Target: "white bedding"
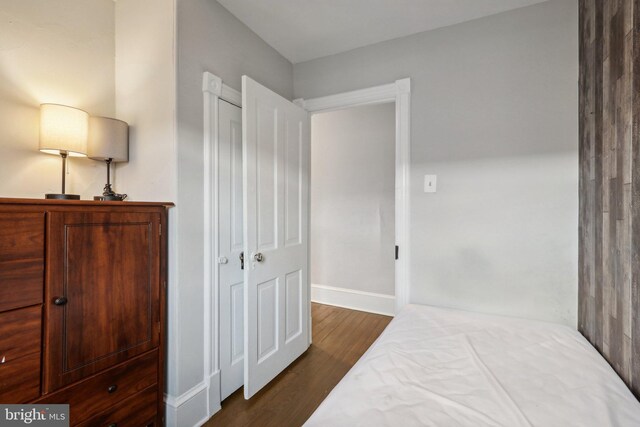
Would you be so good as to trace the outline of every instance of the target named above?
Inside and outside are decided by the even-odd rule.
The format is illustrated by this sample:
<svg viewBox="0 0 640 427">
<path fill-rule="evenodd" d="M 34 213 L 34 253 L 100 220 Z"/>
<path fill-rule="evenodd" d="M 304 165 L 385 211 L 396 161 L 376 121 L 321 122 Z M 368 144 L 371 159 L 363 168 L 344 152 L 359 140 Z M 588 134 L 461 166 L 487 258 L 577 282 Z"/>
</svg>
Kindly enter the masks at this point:
<svg viewBox="0 0 640 427">
<path fill-rule="evenodd" d="M 640 426 L 640 404 L 603 358 L 577 331 L 561 325 L 465 312 L 426 306 L 409 305 L 399 313 L 375 343 L 335 388 L 304 426 L 334 427 L 339 426 L 503 426 L 508 427 L 531 426 L 595 426 Z"/>
</svg>

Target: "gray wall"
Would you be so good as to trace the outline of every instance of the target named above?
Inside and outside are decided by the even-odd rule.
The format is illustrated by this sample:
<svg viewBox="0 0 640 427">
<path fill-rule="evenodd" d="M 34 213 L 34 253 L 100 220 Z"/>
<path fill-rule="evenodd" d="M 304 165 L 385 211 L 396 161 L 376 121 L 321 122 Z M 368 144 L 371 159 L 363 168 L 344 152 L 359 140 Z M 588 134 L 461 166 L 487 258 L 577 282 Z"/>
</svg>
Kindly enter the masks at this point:
<svg viewBox="0 0 640 427">
<path fill-rule="evenodd" d="M 209 71 L 222 78 L 226 84 L 240 90 L 241 75 L 246 74 L 287 98 L 292 98 L 292 65 L 214 0 L 177 0 L 177 207 L 176 211 L 177 227 L 177 259 L 176 286 L 178 290 L 177 324 L 179 328 L 176 345 L 179 363 L 175 394 L 181 394 L 203 381 L 204 330 L 203 245 L 204 241 L 203 216 L 203 175 L 204 171 L 203 144 L 204 138 L 202 78 L 203 71 Z"/>
<path fill-rule="evenodd" d="M 311 284 L 322 285 L 390 295 L 394 295 L 395 199 L 395 103 L 360 107 L 313 115 L 312 120 L 311 178 Z"/>
<path fill-rule="evenodd" d="M 294 96 L 308 98 L 387 83 L 406 77 L 412 78 L 411 153 L 411 301 L 481 311 L 554 321 L 575 326 L 577 302 L 577 37 L 577 4 L 575 0 L 556 0 L 299 64 L 294 65 Z M 438 193 L 423 193 L 423 174 L 438 174 Z"/>
<path fill-rule="evenodd" d="M 0 196 L 43 198 L 45 193 L 60 193 L 61 157 L 39 152 L 39 104 L 44 103 L 57 103 L 84 109 L 90 114 L 113 117 L 115 110 L 115 90 L 114 63 L 115 59 L 114 24 L 114 4 L 112 0 L 77 1 L 73 0 L 44 1 L 38 0 L 2 0 L 0 14 L 0 157 L 3 161 L 0 167 Z M 67 179 L 67 192 L 81 195 L 83 199 L 91 199 L 94 195 L 101 194 L 106 178 L 106 168 L 102 163 L 84 158 L 70 158 Z"/>
</svg>

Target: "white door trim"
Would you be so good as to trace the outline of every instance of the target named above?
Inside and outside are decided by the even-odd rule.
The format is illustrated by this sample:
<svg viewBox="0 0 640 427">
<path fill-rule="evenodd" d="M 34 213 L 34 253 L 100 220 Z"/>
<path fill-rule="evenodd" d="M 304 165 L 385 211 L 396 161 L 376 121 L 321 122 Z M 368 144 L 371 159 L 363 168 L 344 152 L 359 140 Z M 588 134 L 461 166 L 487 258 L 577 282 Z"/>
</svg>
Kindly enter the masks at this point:
<svg viewBox="0 0 640 427">
<path fill-rule="evenodd" d="M 392 83 L 338 94 L 309 99 L 298 99 L 294 102 L 313 114 L 352 107 L 390 102 L 396 102 L 396 186 L 395 193 L 396 243 L 399 247 L 399 258 L 396 262 L 395 279 L 395 304 L 396 312 L 410 301 L 410 234 L 409 230 L 410 218 L 410 78 L 405 78 Z"/>
<path fill-rule="evenodd" d="M 242 98 L 240 92 L 224 84 L 221 78 L 209 72 L 203 72 L 204 121 L 204 142 L 203 147 L 204 169 L 204 191 L 203 195 L 204 215 L 204 256 L 203 260 L 204 276 L 205 317 L 204 334 L 204 367 L 205 377 L 203 381 L 208 390 L 207 411 L 210 417 L 220 409 L 220 374 L 219 351 L 219 312 L 218 308 L 219 290 L 219 271 L 217 261 L 219 254 L 219 249 L 216 237 L 218 233 L 218 181 L 217 170 L 219 150 L 218 131 L 219 126 L 218 117 L 218 101 L 223 100 L 241 107 Z"/>
</svg>

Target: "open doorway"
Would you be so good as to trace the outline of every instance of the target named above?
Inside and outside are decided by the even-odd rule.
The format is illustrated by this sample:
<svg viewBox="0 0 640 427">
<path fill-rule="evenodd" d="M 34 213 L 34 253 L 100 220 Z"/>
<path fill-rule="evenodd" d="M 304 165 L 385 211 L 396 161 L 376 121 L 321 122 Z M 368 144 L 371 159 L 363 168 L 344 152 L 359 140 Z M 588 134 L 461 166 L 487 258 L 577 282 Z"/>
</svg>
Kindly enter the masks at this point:
<svg viewBox="0 0 640 427">
<path fill-rule="evenodd" d="M 395 285 L 395 188 L 396 164 L 395 159 L 396 117 L 395 102 L 379 103 L 314 114 L 311 121 L 311 157 L 310 264 L 312 301 L 370 312 L 393 315 L 394 309 Z"/>
<path fill-rule="evenodd" d="M 394 297 L 381 298 L 373 298 L 379 302 L 383 301 L 383 309 L 370 310 L 386 314 L 394 314 L 399 309 L 409 303 L 410 277 L 410 235 L 409 231 L 410 215 L 410 121 L 411 85 L 410 78 L 404 78 L 391 83 L 347 92 L 307 99 L 303 98 L 297 99 L 293 102 L 302 107 L 310 113 L 313 119 L 316 115 L 326 113 L 365 106 L 370 106 L 387 103 L 394 106 L 395 114 L 395 220 L 395 289 Z M 331 289 L 316 287 L 311 289 L 311 298 L 317 301 L 321 300 L 319 292 L 331 293 Z M 343 298 L 348 295 L 358 295 L 361 301 L 365 295 L 360 291 L 355 290 L 349 293 L 342 293 Z M 360 254 L 347 254 L 347 259 L 341 262 L 348 262 Z"/>
</svg>

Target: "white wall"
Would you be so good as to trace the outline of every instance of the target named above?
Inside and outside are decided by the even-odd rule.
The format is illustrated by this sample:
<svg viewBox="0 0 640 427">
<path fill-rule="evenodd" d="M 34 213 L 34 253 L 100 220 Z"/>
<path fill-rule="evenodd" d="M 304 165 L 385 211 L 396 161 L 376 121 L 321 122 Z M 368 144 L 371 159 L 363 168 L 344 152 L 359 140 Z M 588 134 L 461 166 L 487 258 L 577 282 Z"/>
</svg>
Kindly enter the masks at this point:
<svg viewBox="0 0 640 427">
<path fill-rule="evenodd" d="M 411 133 L 412 142 L 411 205 L 411 302 L 416 302 L 554 321 L 575 326 L 577 301 L 577 196 L 577 1 L 556 0 L 299 64 L 294 65 L 294 97 L 309 98 L 387 83 L 406 77 L 412 78 Z M 425 195 L 422 188 L 424 174 L 438 174 L 438 193 Z"/>
<path fill-rule="evenodd" d="M 352 108 L 312 115 L 311 173 L 311 284 L 321 285 L 390 295 L 394 296 L 395 276 L 395 102 L 377 105 Z"/>
<path fill-rule="evenodd" d="M 118 118 L 130 124 L 129 162 L 117 165 L 116 176 L 118 180 L 115 189 L 128 194 L 131 200 L 142 201 L 175 201 L 176 195 L 175 100 L 175 60 L 174 56 L 175 0 L 121 0 L 116 3 L 116 109 Z"/>
<path fill-rule="evenodd" d="M 3 0 L 0 12 L 0 157 L 2 161 L 0 168 L 0 196 L 43 198 L 45 193 L 59 193 L 61 189 L 61 157 L 38 152 L 39 136 L 39 104 L 44 103 L 58 103 L 83 109 L 93 115 L 113 116 L 115 111 L 114 68 L 114 4 L 112 0 L 77 1 L 73 0 L 44 1 L 39 0 Z M 106 167 L 101 163 L 88 159 L 70 158 L 66 192 L 79 194 L 85 199 L 101 194 L 106 178 Z"/>
</svg>

